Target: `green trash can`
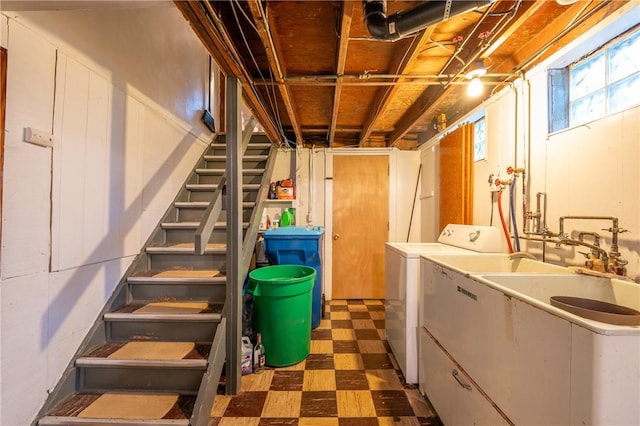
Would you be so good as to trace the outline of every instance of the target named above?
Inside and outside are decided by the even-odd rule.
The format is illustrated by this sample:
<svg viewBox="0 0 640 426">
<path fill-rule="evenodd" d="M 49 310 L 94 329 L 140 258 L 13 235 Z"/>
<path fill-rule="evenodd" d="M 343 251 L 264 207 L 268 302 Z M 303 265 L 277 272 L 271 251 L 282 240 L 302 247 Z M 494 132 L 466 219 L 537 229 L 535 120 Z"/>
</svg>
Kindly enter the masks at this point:
<svg viewBox="0 0 640 426">
<path fill-rule="evenodd" d="M 299 265 L 276 265 L 255 269 L 249 273 L 249 282 L 245 291 L 254 296 L 254 316 L 257 332 L 261 333 L 266 355 L 266 365 L 273 367 L 283 367 L 298 363 L 306 358 L 310 352 L 311 332 L 311 316 L 312 294 L 316 273 L 315 268 Z"/>
</svg>

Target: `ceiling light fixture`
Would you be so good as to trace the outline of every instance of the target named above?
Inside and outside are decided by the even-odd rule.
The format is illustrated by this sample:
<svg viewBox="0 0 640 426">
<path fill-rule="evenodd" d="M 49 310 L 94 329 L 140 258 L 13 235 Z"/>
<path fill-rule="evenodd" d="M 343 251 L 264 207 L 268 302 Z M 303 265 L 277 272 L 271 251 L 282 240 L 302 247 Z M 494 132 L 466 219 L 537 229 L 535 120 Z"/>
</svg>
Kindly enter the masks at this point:
<svg viewBox="0 0 640 426">
<path fill-rule="evenodd" d="M 476 77 L 472 78 L 470 83 L 468 84 L 467 89 L 467 95 L 471 97 L 476 97 L 480 95 L 484 91 L 484 87 L 480 78 Z"/>
<path fill-rule="evenodd" d="M 471 63 L 465 76 L 470 82 L 467 88 L 467 95 L 471 97 L 476 97 L 480 95 L 484 90 L 484 88 L 481 79 L 479 78 L 485 75 L 487 71 L 484 64 L 484 60 L 479 60 Z"/>
<path fill-rule="evenodd" d="M 480 60 L 474 62 L 470 65 L 468 70 L 465 76 L 467 79 L 471 80 L 475 78 L 478 78 L 485 75 L 487 71 L 484 64 L 484 61 Z"/>
</svg>

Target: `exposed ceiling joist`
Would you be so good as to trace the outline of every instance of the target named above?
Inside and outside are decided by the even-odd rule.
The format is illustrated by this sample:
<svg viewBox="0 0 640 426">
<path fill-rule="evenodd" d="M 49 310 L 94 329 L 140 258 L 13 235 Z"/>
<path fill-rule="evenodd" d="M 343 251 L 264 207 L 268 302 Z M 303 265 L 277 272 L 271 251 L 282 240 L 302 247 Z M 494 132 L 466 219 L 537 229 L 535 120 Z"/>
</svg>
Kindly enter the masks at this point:
<svg viewBox="0 0 640 426">
<path fill-rule="evenodd" d="M 353 1 L 344 1 L 342 5 L 340 24 L 340 30 L 338 44 L 336 63 L 336 71 L 337 79 L 334 94 L 329 127 L 328 136 L 329 145 L 334 139 L 337 125 L 340 101 L 342 90 L 342 80 L 341 76 L 344 74 L 349 38 L 348 36 L 351 28 L 353 9 L 356 3 Z"/>
<path fill-rule="evenodd" d="M 277 46 L 277 34 L 274 33 L 275 29 L 271 27 L 267 17 L 265 14 L 260 0 L 249 0 L 248 4 L 256 27 L 261 40 L 265 47 L 268 60 L 271 71 L 275 77 L 277 82 L 283 82 L 284 79 L 283 64 L 279 54 L 279 50 Z M 296 138 L 296 143 L 302 144 L 304 142 L 294 105 L 288 87 L 278 83 L 278 88 L 283 101 Z"/>
<path fill-rule="evenodd" d="M 395 69 L 397 74 L 401 75 L 405 73 L 409 65 L 416 61 L 419 53 L 423 46 L 430 38 L 433 32 L 434 27 L 430 27 L 416 34 L 411 40 L 406 50 L 399 50 L 395 56 L 391 69 Z M 360 144 L 363 144 L 370 135 L 378 118 L 385 113 L 393 99 L 400 85 L 396 84 L 383 91 L 381 89 L 372 104 L 373 108 L 364 125 L 364 130 L 360 136 Z M 399 83 L 408 82 L 403 78 L 399 78 L 393 81 Z"/>
</svg>

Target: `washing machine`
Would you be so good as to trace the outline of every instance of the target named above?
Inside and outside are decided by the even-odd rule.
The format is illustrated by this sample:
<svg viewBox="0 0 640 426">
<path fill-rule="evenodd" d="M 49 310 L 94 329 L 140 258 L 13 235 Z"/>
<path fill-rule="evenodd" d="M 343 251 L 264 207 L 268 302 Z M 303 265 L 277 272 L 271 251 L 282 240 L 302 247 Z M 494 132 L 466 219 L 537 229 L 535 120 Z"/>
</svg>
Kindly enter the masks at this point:
<svg viewBox="0 0 640 426">
<path fill-rule="evenodd" d="M 457 224 L 448 224 L 439 235 L 438 243 L 418 243 L 388 242 L 385 246 L 385 334 L 388 342 L 407 383 L 418 383 L 418 324 L 420 276 L 420 255 L 442 253 L 442 254 L 496 253 L 502 252 L 503 248 L 501 234 L 498 228 L 491 226 L 481 226 Z"/>
</svg>

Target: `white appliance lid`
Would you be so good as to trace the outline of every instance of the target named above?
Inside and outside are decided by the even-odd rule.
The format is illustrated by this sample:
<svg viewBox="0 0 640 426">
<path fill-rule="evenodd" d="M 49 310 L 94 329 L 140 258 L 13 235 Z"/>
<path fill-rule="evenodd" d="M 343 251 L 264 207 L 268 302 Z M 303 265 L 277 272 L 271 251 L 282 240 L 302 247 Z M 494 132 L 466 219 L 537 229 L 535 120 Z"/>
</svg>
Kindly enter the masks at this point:
<svg viewBox="0 0 640 426">
<path fill-rule="evenodd" d="M 502 244 L 500 231 L 497 227 L 491 226 L 468 225 L 462 224 L 448 224 L 443 230 L 438 238 L 438 242 L 444 244 L 484 253 L 498 253 L 502 252 Z"/>
</svg>

